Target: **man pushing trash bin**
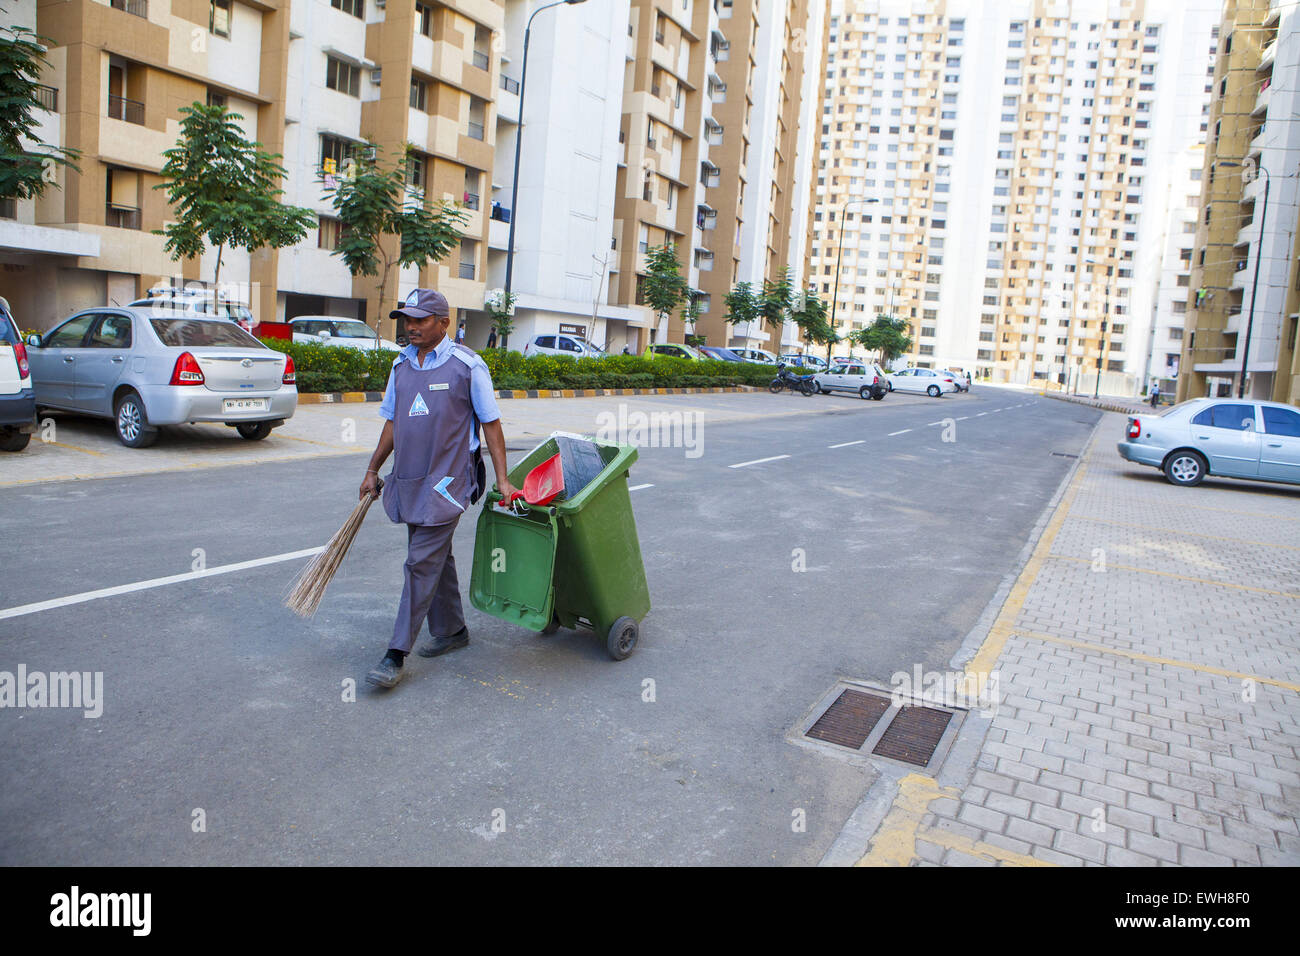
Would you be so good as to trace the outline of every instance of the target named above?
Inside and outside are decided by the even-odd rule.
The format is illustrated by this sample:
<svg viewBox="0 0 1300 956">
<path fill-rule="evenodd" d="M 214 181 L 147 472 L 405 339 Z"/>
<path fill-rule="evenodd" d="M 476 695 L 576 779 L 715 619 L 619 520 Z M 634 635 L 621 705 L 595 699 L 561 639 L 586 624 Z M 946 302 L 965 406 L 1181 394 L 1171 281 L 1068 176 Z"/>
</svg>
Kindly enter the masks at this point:
<svg viewBox="0 0 1300 956">
<path fill-rule="evenodd" d="M 384 658 L 366 675 L 367 682 L 389 689 L 401 680 L 404 664 L 425 619 L 432 638 L 418 649 L 420 656 L 433 657 L 467 646 L 468 641 L 451 541 L 461 514 L 483 494 L 486 475 L 480 449 L 480 425 L 495 469 L 497 486 L 508 498 L 515 490 L 508 480 L 504 436 L 488 368 L 479 356 L 447 335 L 451 315 L 446 297 L 432 289 L 416 289 L 390 318 L 403 317 L 409 342 L 395 359 L 379 414 L 387 419 L 360 488 L 360 497 L 379 494 L 378 470 L 393 453 L 393 467 L 382 483 L 383 506 L 391 520 L 408 525 L 408 547 L 403 588 L 392 640 Z"/>
</svg>

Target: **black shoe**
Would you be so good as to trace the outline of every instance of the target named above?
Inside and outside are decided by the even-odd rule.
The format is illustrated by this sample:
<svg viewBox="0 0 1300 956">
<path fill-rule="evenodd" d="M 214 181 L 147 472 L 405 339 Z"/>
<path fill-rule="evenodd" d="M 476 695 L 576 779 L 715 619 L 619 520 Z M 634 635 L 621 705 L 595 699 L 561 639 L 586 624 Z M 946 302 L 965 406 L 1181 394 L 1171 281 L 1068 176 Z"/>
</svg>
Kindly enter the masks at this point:
<svg viewBox="0 0 1300 956">
<path fill-rule="evenodd" d="M 435 637 L 423 643 L 417 650 L 418 655 L 428 658 L 434 657 L 463 648 L 469 643 L 468 628 L 464 627 L 454 635 L 442 637 Z"/>
<path fill-rule="evenodd" d="M 366 676 L 366 682 L 385 688 L 392 688 L 400 681 L 403 675 L 404 669 L 386 655 Z"/>
</svg>

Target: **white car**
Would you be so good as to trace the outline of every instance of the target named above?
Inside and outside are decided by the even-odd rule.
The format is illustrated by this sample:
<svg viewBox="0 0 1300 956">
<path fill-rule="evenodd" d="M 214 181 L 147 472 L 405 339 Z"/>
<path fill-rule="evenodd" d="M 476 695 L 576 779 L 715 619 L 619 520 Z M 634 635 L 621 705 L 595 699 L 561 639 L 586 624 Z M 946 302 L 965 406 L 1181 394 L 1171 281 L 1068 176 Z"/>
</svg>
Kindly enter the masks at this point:
<svg viewBox="0 0 1300 956">
<path fill-rule="evenodd" d="M 580 336 L 569 334 L 547 334 L 532 336 L 525 345 L 523 352 L 524 356 L 541 355 L 567 355 L 575 358 L 590 357 L 604 357 L 606 353 Z"/>
<path fill-rule="evenodd" d="M 891 373 L 888 377 L 890 385 L 893 390 L 925 393 L 936 398 L 946 393 L 953 393 L 959 391 L 953 373 L 924 368 L 910 367 L 897 372 Z"/>
<path fill-rule="evenodd" d="M 837 364 L 829 370 L 814 375 L 814 381 L 820 393 L 827 394 L 834 391 L 846 391 L 855 393 L 864 399 L 882 400 L 888 391 L 887 376 L 879 367 L 854 361 Z"/>
<path fill-rule="evenodd" d="M 128 308 L 150 309 L 170 314 L 176 311 L 182 311 L 199 316 L 215 316 L 233 321 L 250 334 L 256 334 L 257 320 L 246 303 L 226 300 L 216 303 L 211 292 L 184 290 L 179 292 L 165 289 L 153 289 L 147 297 L 130 302 Z"/>
<path fill-rule="evenodd" d="M 825 360 L 809 353 L 786 353 L 781 356 L 780 361 L 792 366 L 801 367 L 813 372 L 825 370 L 828 366 Z"/>
<path fill-rule="evenodd" d="M 730 349 L 746 361 L 754 363 L 775 365 L 778 361 L 777 357 L 772 353 L 763 349 L 751 348 L 743 348 L 738 347 Z"/>
<path fill-rule="evenodd" d="M 366 350 L 381 349 L 399 352 L 400 346 L 379 336 L 376 331 L 365 323 L 358 320 L 329 316 L 317 315 L 296 317 L 290 321 L 293 342 L 307 344 L 312 343 Z"/>
<path fill-rule="evenodd" d="M 35 398 L 26 347 L 21 339 L 19 330 L 10 312 L 8 302 L 0 297 L 0 451 L 22 451 L 30 442 L 30 434 L 35 422 Z"/>
</svg>

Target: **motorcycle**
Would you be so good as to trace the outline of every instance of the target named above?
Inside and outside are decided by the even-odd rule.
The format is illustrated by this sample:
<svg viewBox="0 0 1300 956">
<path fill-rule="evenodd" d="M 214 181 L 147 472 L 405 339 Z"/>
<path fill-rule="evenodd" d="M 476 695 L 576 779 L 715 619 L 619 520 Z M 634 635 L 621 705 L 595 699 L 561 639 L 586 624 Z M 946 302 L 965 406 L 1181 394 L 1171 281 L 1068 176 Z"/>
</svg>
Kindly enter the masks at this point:
<svg viewBox="0 0 1300 956">
<path fill-rule="evenodd" d="M 769 391 L 776 395 L 785 389 L 799 392 L 806 396 L 812 396 L 817 390 L 812 375 L 798 375 L 791 371 L 783 362 L 777 366 L 778 375 L 769 385 Z"/>
</svg>

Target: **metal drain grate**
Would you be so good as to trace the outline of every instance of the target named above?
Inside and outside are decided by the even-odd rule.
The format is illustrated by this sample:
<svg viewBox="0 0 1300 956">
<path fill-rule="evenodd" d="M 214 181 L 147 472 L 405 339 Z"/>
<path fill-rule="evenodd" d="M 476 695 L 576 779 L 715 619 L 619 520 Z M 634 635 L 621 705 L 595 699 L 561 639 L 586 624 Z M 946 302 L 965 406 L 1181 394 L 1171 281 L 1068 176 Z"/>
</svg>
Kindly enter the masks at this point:
<svg viewBox="0 0 1300 956">
<path fill-rule="evenodd" d="M 910 705 L 901 708 L 887 727 L 872 751 L 875 755 L 887 757 L 923 767 L 929 763 L 952 717 L 950 712 L 920 705 Z"/>
<path fill-rule="evenodd" d="M 861 758 L 878 757 L 898 761 L 933 772 L 946 756 L 967 713 L 966 709 L 917 700 L 897 706 L 893 691 L 852 681 L 841 681 L 821 698 L 795 732 L 801 739 L 819 746 L 830 745 L 841 752 L 847 751 Z"/>
<path fill-rule="evenodd" d="M 892 707 L 890 699 L 853 690 L 845 690 L 839 696 L 806 733 L 808 737 L 857 750 L 861 748 L 882 716 Z"/>
<path fill-rule="evenodd" d="M 1077 459 L 1079 455 L 1075 454 L 1065 453 L 1053 451 L 1050 455 L 1066 458 Z"/>
</svg>

